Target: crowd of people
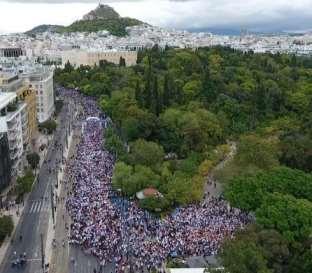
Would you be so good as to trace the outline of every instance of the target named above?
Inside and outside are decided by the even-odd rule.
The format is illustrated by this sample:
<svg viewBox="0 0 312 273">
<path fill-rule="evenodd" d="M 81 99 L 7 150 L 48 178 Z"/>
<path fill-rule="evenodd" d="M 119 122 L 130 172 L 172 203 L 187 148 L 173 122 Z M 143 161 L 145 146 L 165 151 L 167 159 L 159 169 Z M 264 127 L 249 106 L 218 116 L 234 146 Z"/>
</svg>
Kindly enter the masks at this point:
<svg viewBox="0 0 312 273">
<path fill-rule="evenodd" d="M 136 202 L 123 199 L 112 189 L 111 181 L 114 167 L 114 157 L 103 148 L 103 132 L 107 123 L 107 118 L 103 115 L 93 99 L 82 95 L 79 91 L 60 89 L 62 95 L 69 96 L 84 109 L 79 118 L 83 121 L 83 134 L 77 150 L 77 154 L 69 168 L 69 175 L 72 180 L 72 191 L 67 201 L 67 205 L 72 221 L 70 232 L 71 243 L 80 244 L 84 251 L 97 257 L 103 265 L 110 263 L 114 263 L 118 272 L 126 272 L 131 270 L 135 272 L 153 269 L 161 272 L 165 260 L 170 257 L 208 256 L 216 254 L 224 238 L 233 236 L 234 231 L 244 227 L 248 221 L 248 216 L 239 210 L 230 208 L 226 201 L 212 197 L 207 199 L 203 203 L 176 209 L 175 212 L 162 219 L 156 218 L 148 212 L 140 208 Z"/>
</svg>

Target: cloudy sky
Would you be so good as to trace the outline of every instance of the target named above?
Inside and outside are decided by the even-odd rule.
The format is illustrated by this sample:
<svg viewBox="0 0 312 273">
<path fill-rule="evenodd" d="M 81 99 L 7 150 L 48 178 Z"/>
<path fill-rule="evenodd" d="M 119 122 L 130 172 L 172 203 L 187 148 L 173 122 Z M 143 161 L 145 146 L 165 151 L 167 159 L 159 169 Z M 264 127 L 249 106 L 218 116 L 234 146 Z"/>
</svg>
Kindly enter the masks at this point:
<svg viewBox="0 0 312 273">
<path fill-rule="evenodd" d="M 106 0 L 101 2 L 112 6 L 123 16 L 133 17 L 154 25 L 171 28 L 198 30 L 201 29 L 232 29 L 237 30 L 241 28 L 245 28 L 255 31 L 303 30 L 312 29 L 312 0 Z M 80 18 L 86 13 L 95 7 L 98 1 L 92 0 L 0 0 L 0 33 L 7 32 L 12 32 L 25 31 L 39 24 L 58 24 L 67 25 Z"/>
</svg>

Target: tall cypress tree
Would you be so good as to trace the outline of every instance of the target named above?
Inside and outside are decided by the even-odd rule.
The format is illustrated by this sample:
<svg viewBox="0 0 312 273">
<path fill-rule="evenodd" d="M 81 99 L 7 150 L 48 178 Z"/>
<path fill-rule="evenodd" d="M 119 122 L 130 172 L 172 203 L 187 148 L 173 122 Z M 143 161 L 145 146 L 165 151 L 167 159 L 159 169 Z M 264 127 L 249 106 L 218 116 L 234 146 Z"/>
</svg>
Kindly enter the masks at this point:
<svg viewBox="0 0 312 273">
<path fill-rule="evenodd" d="M 163 95 L 163 104 L 166 108 L 167 107 L 170 105 L 171 95 L 171 91 L 169 85 L 169 74 L 167 73 L 164 78 L 164 82 Z"/>
<path fill-rule="evenodd" d="M 153 112 L 158 116 L 160 113 L 162 109 L 162 100 L 161 95 L 159 91 L 158 84 L 158 77 L 156 76 L 154 77 L 153 88 Z"/>
<path fill-rule="evenodd" d="M 148 59 L 148 67 L 146 73 L 145 81 L 144 98 L 145 102 L 144 105 L 147 109 L 151 109 L 152 105 L 153 94 L 152 93 L 152 82 L 153 78 L 152 71 L 152 67 L 151 58 L 149 54 Z"/>
<path fill-rule="evenodd" d="M 143 106 L 143 100 L 142 96 L 140 83 L 138 79 L 136 82 L 135 93 L 135 98 L 138 103 L 138 104 L 140 107 Z"/>
</svg>

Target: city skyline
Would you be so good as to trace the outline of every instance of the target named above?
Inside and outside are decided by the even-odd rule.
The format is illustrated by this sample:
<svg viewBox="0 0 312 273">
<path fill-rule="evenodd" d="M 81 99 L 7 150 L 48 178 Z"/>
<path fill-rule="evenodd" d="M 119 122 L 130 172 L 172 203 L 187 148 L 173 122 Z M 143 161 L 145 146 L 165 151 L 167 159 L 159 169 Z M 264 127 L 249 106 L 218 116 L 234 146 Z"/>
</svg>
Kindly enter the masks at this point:
<svg viewBox="0 0 312 273">
<path fill-rule="evenodd" d="M 234 2 L 226 0 L 219 1 L 189 0 L 184 1 L 163 0 L 159 1 L 145 0 L 138 1 L 134 0 L 130 0 L 118 1 L 110 0 L 101 2 L 109 5 L 116 9 L 122 16 L 129 16 L 160 27 L 182 29 L 197 31 L 202 30 L 238 30 L 241 28 L 247 28 L 252 31 L 259 32 L 294 31 L 303 31 L 311 29 L 310 18 L 312 17 L 311 0 L 302 0 L 295 3 L 289 3 L 284 0 L 280 0 L 272 2 L 267 0 L 258 0 L 248 3 L 242 0 Z M 69 25 L 74 21 L 80 19 L 84 14 L 93 9 L 99 1 L 89 0 L 71 0 L 67 1 L 53 0 L 16 0 L 10 1 L 4 0 L 0 0 L 0 33 L 21 32 L 26 31 L 40 24 L 52 24 Z"/>
</svg>

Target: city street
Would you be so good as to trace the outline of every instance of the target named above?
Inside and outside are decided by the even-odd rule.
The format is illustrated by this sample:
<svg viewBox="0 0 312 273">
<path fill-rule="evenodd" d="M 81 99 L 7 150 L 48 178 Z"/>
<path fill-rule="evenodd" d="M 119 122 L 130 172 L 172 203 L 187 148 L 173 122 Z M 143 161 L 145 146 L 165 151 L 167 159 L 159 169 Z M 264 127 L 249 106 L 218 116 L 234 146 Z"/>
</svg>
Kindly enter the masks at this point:
<svg viewBox="0 0 312 273">
<path fill-rule="evenodd" d="M 71 110 L 69 104 L 64 103 L 64 106 L 59 116 L 59 123 L 52 142 L 49 146 L 45 162 L 43 164 L 39 172 L 38 178 L 28 199 L 25 204 L 25 208 L 15 232 L 13 236 L 12 243 L 8 249 L 5 257 L 1 266 L 1 272 L 10 273 L 19 271 L 30 273 L 36 273 L 43 272 L 42 266 L 42 240 L 44 245 L 43 249 L 46 249 L 45 244 L 47 236 L 49 221 L 52 221 L 51 217 L 52 213 L 51 190 L 55 187 L 56 181 L 56 175 L 63 158 L 63 151 L 69 131 L 69 125 L 71 121 L 69 117 Z M 27 263 L 22 269 L 18 268 L 12 267 L 12 260 L 17 258 L 21 254 L 26 253 L 27 257 Z"/>
</svg>

